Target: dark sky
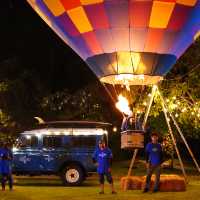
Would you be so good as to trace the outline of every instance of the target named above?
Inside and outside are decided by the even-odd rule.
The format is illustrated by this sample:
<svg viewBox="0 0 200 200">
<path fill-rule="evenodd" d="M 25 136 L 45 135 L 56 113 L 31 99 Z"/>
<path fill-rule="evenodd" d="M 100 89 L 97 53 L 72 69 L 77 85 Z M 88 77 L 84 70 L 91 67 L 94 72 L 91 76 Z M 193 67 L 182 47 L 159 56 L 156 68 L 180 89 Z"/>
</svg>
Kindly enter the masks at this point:
<svg viewBox="0 0 200 200">
<path fill-rule="evenodd" d="M 18 64 L 18 66 L 22 66 L 28 69 L 33 69 L 41 79 L 45 79 L 52 84 L 52 89 L 61 89 L 63 88 L 76 89 L 80 88 L 96 79 L 93 74 L 79 56 L 59 38 L 33 10 L 25 0 L 2 0 L 0 8 L 0 22 L 1 26 L 0 31 L 0 66 L 4 63 L 9 60 L 13 65 Z M 10 72 L 10 76 L 17 74 L 16 71 L 11 69 Z"/>
</svg>

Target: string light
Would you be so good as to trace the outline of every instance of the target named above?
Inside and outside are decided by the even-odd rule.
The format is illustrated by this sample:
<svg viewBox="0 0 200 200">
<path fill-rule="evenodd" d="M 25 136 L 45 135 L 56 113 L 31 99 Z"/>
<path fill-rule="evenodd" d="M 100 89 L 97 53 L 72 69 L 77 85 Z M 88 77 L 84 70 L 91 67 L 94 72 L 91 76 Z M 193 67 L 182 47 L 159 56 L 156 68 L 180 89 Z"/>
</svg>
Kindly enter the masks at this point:
<svg viewBox="0 0 200 200">
<path fill-rule="evenodd" d="M 182 112 L 185 112 L 186 110 L 185 106 L 182 110 Z"/>
<path fill-rule="evenodd" d="M 27 140 L 31 139 L 31 135 L 26 135 L 26 139 L 29 139 Z"/>
<path fill-rule="evenodd" d="M 172 110 L 178 107 L 177 106 L 176 104 L 175 104 L 171 104 L 170 107 Z"/>
<path fill-rule="evenodd" d="M 167 121 L 170 122 L 170 118 L 167 118 Z"/>
<path fill-rule="evenodd" d="M 117 127 L 115 125 L 113 128 L 113 132 L 117 132 Z"/>
</svg>

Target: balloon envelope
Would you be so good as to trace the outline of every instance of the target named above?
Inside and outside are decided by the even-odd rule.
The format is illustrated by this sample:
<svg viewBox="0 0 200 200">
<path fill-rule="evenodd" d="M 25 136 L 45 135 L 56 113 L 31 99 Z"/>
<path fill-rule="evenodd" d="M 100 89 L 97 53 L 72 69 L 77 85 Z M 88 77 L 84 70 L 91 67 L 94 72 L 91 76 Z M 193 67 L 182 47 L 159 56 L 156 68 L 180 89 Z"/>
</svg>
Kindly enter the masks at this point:
<svg viewBox="0 0 200 200">
<path fill-rule="evenodd" d="M 177 60 L 199 34 L 200 26 L 200 0 L 27 0 L 33 8 L 54 31 L 85 61 L 102 82 L 113 84 L 127 84 L 131 85 L 154 84 L 161 80 L 166 73 L 170 70 Z"/>
</svg>

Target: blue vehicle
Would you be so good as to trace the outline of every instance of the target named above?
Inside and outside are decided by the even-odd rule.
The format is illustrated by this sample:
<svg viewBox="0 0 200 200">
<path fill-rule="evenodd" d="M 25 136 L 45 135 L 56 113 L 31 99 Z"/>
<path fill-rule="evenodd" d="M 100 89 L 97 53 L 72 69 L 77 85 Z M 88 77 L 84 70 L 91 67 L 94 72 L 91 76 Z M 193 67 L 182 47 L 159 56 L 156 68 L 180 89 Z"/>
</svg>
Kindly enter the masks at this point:
<svg viewBox="0 0 200 200">
<path fill-rule="evenodd" d="M 23 132 L 18 139 L 18 145 L 13 148 L 13 153 L 14 157 L 13 162 L 13 172 L 18 175 L 34 175 L 53 174 L 60 175 L 64 184 L 67 185 L 80 185 L 85 179 L 89 173 L 96 171 L 96 167 L 92 161 L 92 155 L 100 139 L 104 139 L 107 140 L 108 134 L 108 128 L 110 124 L 106 123 L 96 122 L 68 121 L 60 121 L 58 122 L 48 122 L 41 124 L 39 128 L 37 129 Z"/>
</svg>

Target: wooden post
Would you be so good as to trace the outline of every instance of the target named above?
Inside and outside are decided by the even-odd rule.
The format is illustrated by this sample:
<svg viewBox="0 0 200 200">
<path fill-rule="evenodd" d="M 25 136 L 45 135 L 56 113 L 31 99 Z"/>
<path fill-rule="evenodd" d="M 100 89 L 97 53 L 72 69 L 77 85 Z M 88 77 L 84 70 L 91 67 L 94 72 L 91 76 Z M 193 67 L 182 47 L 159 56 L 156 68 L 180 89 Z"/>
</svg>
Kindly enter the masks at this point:
<svg viewBox="0 0 200 200">
<path fill-rule="evenodd" d="M 171 117 L 174 123 L 174 124 L 176 127 L 182 139 L 185 144 L 187 149 L 195 164 L 197 169 L 199 172 L 200 174 L 200 168 L 197 162 L 195 157 L 194 156 L 194 155 L 189 146 L 181 130 L 174 117 L 172 114 L 173 113 L 168 112 L 170 113 L 170 117 Z"/>
<path fill-rule="evenodd" d="M 175 138 L 172 131 L 171 126 L 169 122 L 169 119 L 167 115 L 167 111 L 164 100 L 162 96 L 158 90 L 158 93 L 160 97 L 163 110 L 167 124 L 169 131 L 170 134 L 175 148 L 180 164 L 183 175 L 186 182 L 187 182 L 187 177 L 184 167 L 180 154 L 180 153 L 177 146 Z"/>
</svg>

